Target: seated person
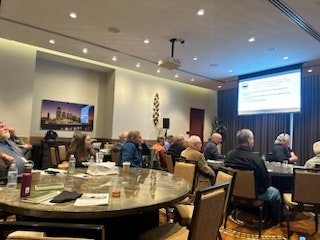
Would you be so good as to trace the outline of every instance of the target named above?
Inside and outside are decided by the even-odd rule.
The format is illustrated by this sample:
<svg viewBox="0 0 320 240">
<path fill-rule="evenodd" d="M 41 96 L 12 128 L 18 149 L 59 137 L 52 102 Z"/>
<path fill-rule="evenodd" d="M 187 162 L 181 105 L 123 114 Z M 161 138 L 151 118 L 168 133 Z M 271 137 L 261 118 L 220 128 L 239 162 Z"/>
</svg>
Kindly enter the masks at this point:
<svg viewBox="0 0 320 240">
<path fill-rule="evenodd" d="M 204 155 L 206 160 L 210 159 L 211 160 L 223 159 L 225 157 L 219 153 L 217 146 L 222 142 L 222 138 L 221 134 L 217 133 L 213 133 L 211 137 L 211 141 L 209 141 L 204 150 Z"/>
<path fill-rule="evenodd" d="M 22 139 L 16 136 L 15 131 L 16 130 L 12 127 L 8 127 L 8 130 L 10 134 L 10 136 L 9 140 L 10 140 L 16 144 L 21 150 L 23 155 L 26 155 L 29 151 L 30 150 L 32 149 L 32 145 L 24 143 Z"/>
<path fill-rule="evenodd" d="M 170 146 L 167 152 L 167 153 L 172 155 L 173 164 L 175 163 L 176 159 L 180 157 L 182 151 L 186 149 L 186 147 L 184 145 L 185 139 L 183 134 L 179 134 L 175 136 L 173 140 L 173 144 L 171 145 Z"/>
<path fill-rule="evenodd" d="M 89 135 L 83 134 L 77 134 L 72 141 L 70 145 L 67 150 L 66 159 L 68 160 L 72 154 L 73 155 L 74 155 L 76 159 L 76 167 L 83 167 L 82 162 L 87 162 L 90 158 L 92 156 L 96 157 L 96 150 L 92 147 L 91 142 L 91 138 Z M 60 164 L 63 166 L 64 165 L 68 165 L 66 161 Z"/>
<path fill-rule="evenodd" d="M 119 139 L 113 146 L 111 150 L 112 151 L 116 152 L 120 152 L 121 149 L 123 145 L 127 140 L 127 138 L 128 132 L 126 131 L 121 131 L 119 135 Z"/>
<path fill-rule="evenodd" d="M 257 198 L 267 203 L 270 210 L 271 215 L 272 225 L 277 225 L 280 221 L 282 205 L 281 195 L 278 189 L 274 187 L 270 186 L 270 181 L 269 174 L 262 158 L 258 154 L 251 152 L 254 145 L 254 137 L 252 131 L 248 129 L 241 129 L 237 134 L 238 147 L 235 149 L 228 152 L 224 162 L 226 167 L 230 167 L 235 169 L 244 170 L 253 170 L 254 172 L 255 183 L 258 195 Z"/>
<path fill-rule="evenodd" d="M 274 161 L 281 162 L 281 163 L 285 160 L 289 161 L 287 162 L 290 163 L 294 164 L 297 162 L 298 158 L 293 151 L 289 148 L 290 142 L 290 137 L 289 135 L 285 133 L 281 133 L 276 139 L 274 143 L 273 150 L 273 157 Z"/>
<path fill-rule="evenodd" d="M 21 151 L 19 147 L 13 142 L 9 140 L 10 136 L 10 134 L 7 127 L 2 123 L 0 123 L 0 177 L 6 177 L 7 175 L 7 170 L 11 163 L 15 162 L 18 169 L 19 174 L 23 173 L 24 165 L 27 161 L 23 156 Z"/>
<path fill-rule="evenodd" d="M 165 151 L 168 151 L 169 147 L 173 144 L 174 140 L 174 136 L 172 135 L 168 135 L 166 138 L 165 143 L 164 141 L 164 145 Z"/>
<path fill-rule="evenodd" d="M 181 156 L 187 159 L 188 160 L 193 160 L 197 162 L 197 164 L 199 172 L 196 177 L 197 181 L 195 188 L 197 190 L 199 190 L 205 187 L 207 187 L 213 184 L 214 184 L 215 174 L 213 170 L 208 165 L 202 153 L 200 152 L 202 147 L 202 143 L 200 137 L 195 135 L 192 135 L 189 139 L 188 141 L 189 145 L 185 150 L 181 152 Z"/>
<path fill-rule="evenodd" d="M 142 149 L 142 139 L 141 135 L 139 131 L 130 131 L 128 134 L 127 139 L 120 151 L 119 161 L 118 162 L 119 166 L 122 166 L 123 161 L 124 162 L 130 162 L 130 167 L 134 167 L 141 168 L 142 166 L 142 155 L 140 150 L 139 149 L 140 145 Z"/>
<path fill-rule="evenodd" d="M 313 151 L 315 155 L 314 157 L 308 160 L 307 161 L 304 166 L 306 168 L 314 168 L 319 164 L 320 166 L 320 141 L 316 141 L 313 145 Z"/>
<path fill-rule="evenodd" d="M 164 137 L 162 136 L 158 136 L 156 142 L 152 147 L 152 149 L 156 150 L 158 152 L 160 160 L 160 167 L 163 169 L 167 169 L 166 157 L 164 145 Z"/>
</svg>

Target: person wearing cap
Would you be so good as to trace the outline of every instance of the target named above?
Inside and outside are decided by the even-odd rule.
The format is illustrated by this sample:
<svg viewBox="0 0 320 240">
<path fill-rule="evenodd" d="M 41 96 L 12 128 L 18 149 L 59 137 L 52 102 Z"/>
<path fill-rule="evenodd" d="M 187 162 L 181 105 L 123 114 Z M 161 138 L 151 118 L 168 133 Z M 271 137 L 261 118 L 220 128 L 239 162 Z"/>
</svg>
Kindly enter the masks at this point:
<svg viewBox="0 0 320 240">
<path fill-rule="evenodd" d="M 289 146 L 290 144 L 290 137 L 289 135 L 285 133 L 282 133 L 278 135 L 274 143 L 273 150 L 273 157 L 274 161 L 281 162 L 281 163 L 284 161 L 288 161 L 288 163 L 295 164 L 298 160 L 298 158 Z"/>
</svg>

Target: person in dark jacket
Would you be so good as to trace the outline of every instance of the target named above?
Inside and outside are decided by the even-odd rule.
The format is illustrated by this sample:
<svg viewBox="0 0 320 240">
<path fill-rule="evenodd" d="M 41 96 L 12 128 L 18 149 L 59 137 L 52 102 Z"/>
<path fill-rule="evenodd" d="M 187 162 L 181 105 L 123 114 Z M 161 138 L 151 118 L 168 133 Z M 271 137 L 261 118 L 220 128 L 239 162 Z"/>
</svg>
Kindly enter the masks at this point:
<svg viewBox="0 0 320 240">
<path fill-rule="evenodd" d="M 252 131 L 248 129 L 241 129 L 237 134 L 238 147 L 236 149 L 232 150 L 226 154 L 225 162 L 225 166 L 241 170 L 253 170 L 254 172 L 255 182 L 257 190 L 257 198 L 266 202 L 270 210 L 270 217 L 272 221 L 272 225 L 276 225 L 280 222 L 281 210 L 281 202 L 282 202 L 280 193 L 278 189 L 270 185 L 270 179 L 269 174 L 265 165 L 261 157 L 257 154 L 252 152 L 252 149 L 254 145 L 254 137 Z"/>
</svg>

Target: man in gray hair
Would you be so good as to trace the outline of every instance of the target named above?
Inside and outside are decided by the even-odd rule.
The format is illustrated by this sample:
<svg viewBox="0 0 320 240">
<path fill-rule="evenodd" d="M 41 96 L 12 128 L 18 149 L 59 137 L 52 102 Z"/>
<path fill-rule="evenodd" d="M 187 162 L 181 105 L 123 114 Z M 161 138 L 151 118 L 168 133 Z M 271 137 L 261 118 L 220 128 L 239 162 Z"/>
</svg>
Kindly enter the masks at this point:
<svg viewBox="0 0 320 240">
<path fill-rule="evenodd" d="M 270 217 L 272 221 L 272 225 L 276 225 L 280 222 L 281 210 L 281 202 L 282 202 L 280 193 L 278 189 L 270 185 L 270 181 L 269 174 L 265 165 L 261 157 L 257 154 L 252 152 L 252 149 L 254 145 L 254 136 L 251 130 L 247 129 L 241 129 L 236 135 L 238 143 L 238 147 L 236 149 L 232 150 L 226 154 L 225 162 L 225 166 L 241 170 L 253 170 L 257 192 L 257 198 L 267 203 L 270 211 Z"/>
<path fill-rule="evenodd" d="M 282 133 L 278 135 L 274 143 L 273 152 L 273 156 L 274 160 L 281 163 L 286 160 L 289 163 L 296 163 L 298 159 L 298 158 L 289 146 L 290 144 L 290 137 L 289 135 L 285 133 Z"/>
</svg>

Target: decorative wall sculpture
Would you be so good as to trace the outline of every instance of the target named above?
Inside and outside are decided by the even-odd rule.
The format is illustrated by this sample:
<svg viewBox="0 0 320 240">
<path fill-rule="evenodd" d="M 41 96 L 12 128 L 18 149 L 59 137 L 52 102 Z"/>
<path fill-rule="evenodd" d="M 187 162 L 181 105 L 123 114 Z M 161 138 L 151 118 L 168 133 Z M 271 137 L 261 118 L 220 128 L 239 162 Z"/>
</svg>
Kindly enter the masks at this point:
<svg viewBox="0 0 320 240">
<path fill-rule="evenodd" d="M 155 126 L 157 126 L 159 119 L 159 106 L 160 104 L 159 99 L 159 95 L 160 94 L 156 93 L 154 98 L 153 105 L 153 121 Z"/>
</svg>

